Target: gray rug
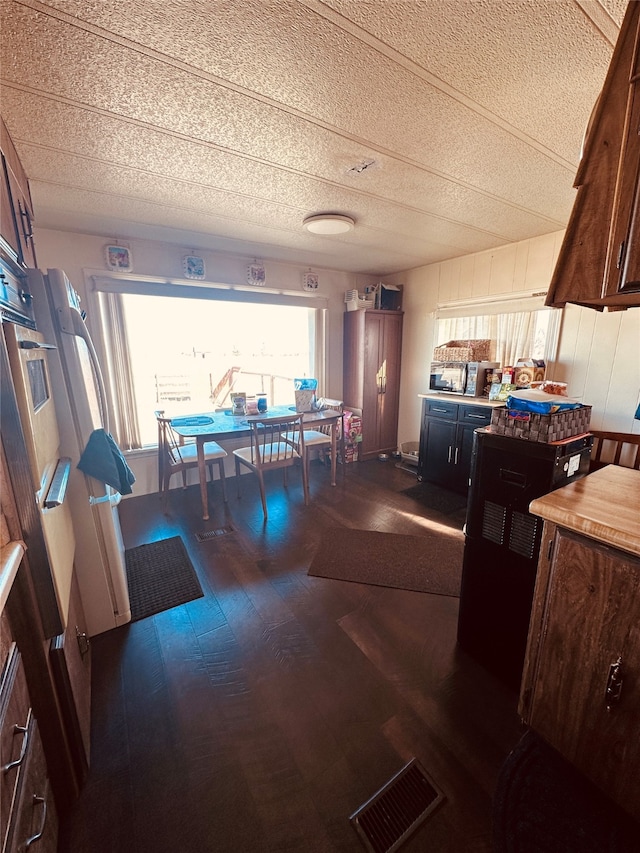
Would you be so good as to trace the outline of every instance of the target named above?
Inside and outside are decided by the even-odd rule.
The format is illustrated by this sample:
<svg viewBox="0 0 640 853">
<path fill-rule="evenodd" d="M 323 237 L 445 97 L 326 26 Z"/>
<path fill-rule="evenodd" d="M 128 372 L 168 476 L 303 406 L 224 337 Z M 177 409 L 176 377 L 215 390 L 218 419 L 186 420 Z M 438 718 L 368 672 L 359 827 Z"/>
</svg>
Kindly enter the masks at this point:
<svg viewBox="0 0 640 853">
<path fill-rule="evenodd" d="M 464 538 L 461 532 L 453 530 L 449 533 L 427 533 L 419 536 L 340 528 L 334 528 L 325 531 L 308 571 L 308 575 L 450 596 L 459 596 L 462 570 Z"/>
<path fill-rule="evenodd" d="M 203 596 L 202 589 L 181 537 L 177 536 L 125 550 L 126 569 L 132 616 L 132 622 L 147 617 Z"/>
<path fill-rule="evenodd" d="M 620 853 L 637 853 L 640 849 L 640 826 L 634 821 L 538 736 L 530 729 L 524 735 L 507 758 L 500 771 L 493 799 L 494 853 Z"/>
</svg>

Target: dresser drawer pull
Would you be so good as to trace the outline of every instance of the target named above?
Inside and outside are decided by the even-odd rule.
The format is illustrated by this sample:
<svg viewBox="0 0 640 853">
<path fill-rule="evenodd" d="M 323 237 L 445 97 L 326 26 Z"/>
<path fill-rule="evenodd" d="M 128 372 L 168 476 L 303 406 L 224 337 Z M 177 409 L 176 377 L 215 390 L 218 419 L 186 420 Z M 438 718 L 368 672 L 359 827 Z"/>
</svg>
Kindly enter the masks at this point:
<svg viewBox="0 0 640 853">
<path fill-rule="evenodd" d="M 436 412 L 444 414 L 450 414 L 450 410 L 444 408 L 432 407 L 430 411 L 432 412 Z"/>
<path fill-rule="evenodd" d="M 42 819 L 40 829 L 38 832 L 28 838 L 25 843 L 25 849 L 29 848 L 29 847 L 43 836 L 45 829 L 47 814 L 47 804 L 45 798 L 34 794 L 32 801 L 34 807 L 38 804 L 42 804 Z"/>
<path fill-rule="evenodd" d="M 18 733 L 23 733 L 23 738 L 20 755 L 17 759 L 2 766 L 3 773 L 7 772 L 13 768 L 19 766 L 23 761 L 26 754 L 28 743 L 28 728 L 17 724 L 14 724 L 14 735 Z"/>
<path fill-rule="evenodd" d="M 617 660 L 610 665 L 605 692 L 605 701 L 606 709 L 609 713 L 614 710 L 620 701 L 623 683 L 622 659 L 620 655 Z"/>
<path fill-rule="evenodd" d="M 477 419 L 485 421 L 488 420 L 487 416 L 482 414 L 472 413 L 467 413 L 467 417 L 470 419 Z"/>
</svg>

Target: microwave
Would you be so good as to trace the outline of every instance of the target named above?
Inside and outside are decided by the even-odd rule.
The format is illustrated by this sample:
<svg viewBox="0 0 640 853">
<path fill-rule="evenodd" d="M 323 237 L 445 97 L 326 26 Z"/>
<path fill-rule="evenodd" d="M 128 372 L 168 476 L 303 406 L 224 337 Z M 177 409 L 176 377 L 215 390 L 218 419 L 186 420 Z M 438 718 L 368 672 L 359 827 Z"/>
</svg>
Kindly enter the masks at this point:
<svg viewBox="0 0 640 853">
<path fill-rule="evenodd" d="M 500 367 L 497 362 L 483 361 L 485 362 L 435 362 L 431 364 L 429 387 L 431 391 L 439 391 L 473 397 L 480 397 L 484 395 L 487 371 Z"/>
</svg>

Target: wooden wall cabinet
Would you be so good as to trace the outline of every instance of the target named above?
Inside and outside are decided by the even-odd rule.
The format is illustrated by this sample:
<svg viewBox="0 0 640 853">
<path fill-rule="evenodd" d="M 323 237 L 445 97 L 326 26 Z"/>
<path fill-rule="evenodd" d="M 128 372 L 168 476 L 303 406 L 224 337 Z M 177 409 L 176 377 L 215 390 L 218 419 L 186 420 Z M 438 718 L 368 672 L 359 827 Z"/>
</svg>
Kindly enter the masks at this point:
<svg viewBox="0 0 640 853">
<path fill-rule="evenodd" d="M 602 310 L 606 307 L 617 309 L 640 305 L 640 202 L 639 198 L 640 156 L 640 4 L 632 1 L 628 7 L 601 94 L 595 107 L 586 135 L 583 154 L 574 184 L 578 191 L 545 304 L 556 307 L 574 303 Z"/>
<path fill-rule="evenodd" d="M 487 426 L 491 420 L 491 407 L 479 403 L 461 402 L 444 396 L 440 398 L 423 398 L 418 469 L 418 480 L 432 482 L 466 495 L 470 475 L 474 433 L 477 428 Z"/>
<path fill-rule="evenodd" d="M 372 310 L 345 311 L 344 321 L 343 397 L 346 409 L 355 409 L 361 412 L 363 436 L 360 452 L 360 459 L 372 458 L 380 453 L 388 453 L 397 450 L 397 440 L 403 313 L 399 311 Z"/>
<path fill-rule="evenodd" d="M 0 186 L 0 204 L 1 236 L 6 245 L 11 249 L 15 259 L 20 266 L 33 268 L 37 266 L 33 236 L 33 208 L 27 176 L 21 163 L 3 120 L 0 117 L 0 143 L 1 163 Z"/>
<path fill-rule="evenodd" d="M 636 819 L 640 819 L 640 739 L 640 633 L 638 629 L 638 608 L 640 604 L 640 558 L 546 522 L 544 530 L 520 701 L 520 713 L 524 721 L 610 797 Z"/>
</svg>

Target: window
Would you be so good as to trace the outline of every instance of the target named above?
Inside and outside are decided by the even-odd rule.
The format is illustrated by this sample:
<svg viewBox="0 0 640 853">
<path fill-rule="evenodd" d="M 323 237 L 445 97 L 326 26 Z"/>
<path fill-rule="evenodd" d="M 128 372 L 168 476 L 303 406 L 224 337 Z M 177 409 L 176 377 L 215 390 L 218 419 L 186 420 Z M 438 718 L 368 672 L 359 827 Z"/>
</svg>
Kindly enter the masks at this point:
<svg viewBox="0 0 640 853">
<path fill-rule="evenodd" d="M 106 341 L 108 370 L 116 418 L 115 433 L 124 450 L 155 444 L 157 440 L 155 410 L 162 409 L 169 415 L 190 414 L 230 407 L 230 393 L 241 390 L 249 395 L 265 392 L 271 405 L 293 402 L 293 378 L 316 376 L 316 309 L 305 306 L 186 298 L 174 296 L 143 295 L 139 293 L 101 294 L 100 298 L 103 332 Z"/>
<path fill-rule="evenodd" d="M 554 360 L 560 312 L 543 306 L 540 296 L 535 297 L 507 298 L 501 300 L 440 306 L 436 314 L 435 339 L 434 346 L 440 346 L 450 340 L 487 339 L 492 341 L 490 360 L 499 362 L 502 366 L 514 365 L 519 358 L 543 359 L 548 364 Z"/>
</svg>

